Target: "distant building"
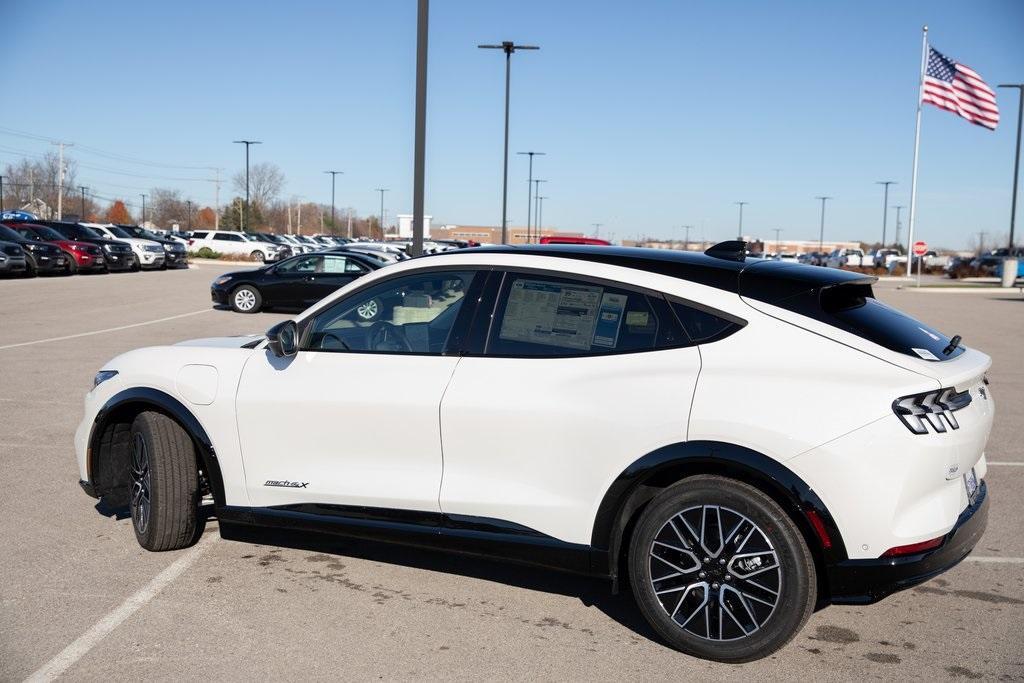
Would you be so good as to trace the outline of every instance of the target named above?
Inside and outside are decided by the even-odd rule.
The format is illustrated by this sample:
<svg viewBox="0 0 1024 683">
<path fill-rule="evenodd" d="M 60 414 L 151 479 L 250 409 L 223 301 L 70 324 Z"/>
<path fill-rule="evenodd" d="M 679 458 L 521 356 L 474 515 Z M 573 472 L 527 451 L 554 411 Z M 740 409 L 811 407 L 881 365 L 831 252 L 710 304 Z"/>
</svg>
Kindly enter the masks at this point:
<svg viewBox="0 0 1024 683">
<path fill-rule="evenodd" d="M 413 239 L 413 220 L 414 216 L 411 214 L 399 214 L 397 217 L 398 223 L 396 236 L 401 239 Z M 423 226 L 424 238 L 431 238 L 431 226 L 432 216 L 425 215 L 423 221 Z M 395 236 L 393 232 L 388 236 Z"/>
<path fill-rule="evenodd" d="M 470 240 L 481 243 L 501 244 L 501 227 L 454 225 L 449 224 L 435 229 L 432 236 L 436 239 Z M 507 230 L 508 244 L 527 244 L 527 228 L 522 226 L 509 226 Z M 579 237 L 583 236 L 583 232 L 565 232 L 550 228 L 541 228 L 539 236 L 564 236 Z M 537 242 L 537 232 L 531 228 L 531 242 Z"/>
</svg>

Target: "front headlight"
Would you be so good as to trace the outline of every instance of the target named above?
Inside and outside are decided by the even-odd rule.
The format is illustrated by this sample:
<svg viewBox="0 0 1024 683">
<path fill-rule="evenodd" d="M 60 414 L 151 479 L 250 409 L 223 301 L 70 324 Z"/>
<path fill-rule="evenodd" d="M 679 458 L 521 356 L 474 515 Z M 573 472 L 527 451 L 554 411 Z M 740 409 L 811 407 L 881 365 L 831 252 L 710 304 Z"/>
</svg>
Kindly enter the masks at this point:
<svg viewBox="0 0 1024 683">
<path fill-rule="evenodd" d="M 225 284 L 231 280 L 231 276 L 221 276 L 214 280 L 213 285 L 218 286 Z"/>
<path fill-rule="evenodd" d="M 959 429 L 959 423 L 952 413 L 968 406 L 972 400 L 969 390 L 958 393 L 952 388 L 944 388 L 939 390 L 902 397 L 893 402 L 892 409 L 908 429 L 913 433 L 919 435 L 928 433 L 927 423 L 937 433 L 947 433 L 947 425 L 954 430 Z"/>
<path fill-rule="evenodd" d="M 118 375 L 118 371 L 112 370 L 102 370 L 97 372 L 94 378 L 94 382 L 93 386 L 94 390 L 98 385 Z"/>
</svg>

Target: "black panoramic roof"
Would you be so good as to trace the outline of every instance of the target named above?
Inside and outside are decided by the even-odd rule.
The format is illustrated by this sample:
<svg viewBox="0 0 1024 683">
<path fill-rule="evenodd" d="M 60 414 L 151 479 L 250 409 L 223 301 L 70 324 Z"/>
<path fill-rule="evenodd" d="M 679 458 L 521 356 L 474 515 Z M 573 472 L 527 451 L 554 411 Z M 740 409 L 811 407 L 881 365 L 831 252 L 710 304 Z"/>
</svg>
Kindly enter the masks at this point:
<svg viewBox="0 0 1024 683">
<path fill-rule="evenodd" d="M 788 262 L 750 258 L 742 260 L 727 256 L 716 256 L 705 253 L 665 249 L 588 245 L 551 244 L 547 245 L 509 245 L 472 248 L 472 252 L 550 256 L 589 261 L 641 270 L 677 278 L 763 300 L 770 303 L 810 290 L 820 290 L 840 284 L 854 284 L 869 285 L 875 281 L 875 277 L 838 269 Z M 461 251 L 442 252 L 434 256 L 467 252 Z M 709 253 L 716 253 L 713 246 Z"/>
</svg>

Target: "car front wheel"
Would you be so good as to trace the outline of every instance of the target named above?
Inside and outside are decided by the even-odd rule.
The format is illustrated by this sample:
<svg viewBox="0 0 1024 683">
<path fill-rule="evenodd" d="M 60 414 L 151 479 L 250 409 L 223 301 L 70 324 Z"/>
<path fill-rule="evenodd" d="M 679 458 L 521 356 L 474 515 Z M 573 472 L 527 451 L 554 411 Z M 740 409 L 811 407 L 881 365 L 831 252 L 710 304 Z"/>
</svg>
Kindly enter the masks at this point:
<svg viewBox="0 0 1024 683">
<path fill-rule="evenodd" d="M 230 298 L 231 307 L 237 312 L 244 313 L 255 313 L 260 309 L 262 301 L 260 293 L 256 288 L 249 285 L 243 285 L 232 291 Z"/>
<path fill-rule="evenodd" d="M 773 500 L 758 489 L 729 478 L 703 475 L 688 478 L 664 490 L 650 502 L 639 520 L 631 540 L 629 558 L 630 580 L 638 605 L 651 626 L 673 647 L 690 655 L 723 662 L 749 662 L 769 655 L 788 643 L 804 625 L 814 609 L 816 594 L 816 577 L 813 559 L 797 526 Z"/>
<path fill-rule="evenodd" d="M 250 259 L 255 262 L 266 262 L 266 256 L 262 251 L 258 250 L 254 250 L 250 255 Z"/>
<path fill-rule="evenodd" d="M 168 416 L 155 412 L 142 412 L 132 423 L 130 435 L 130 513 L 136 537 L 141 547 L 153 551 L 175 550 L 192 545 L 201 533 L 199 518 L 199 479 L 194 447 L 190 438 L 183 428 Z"/>
</svg>

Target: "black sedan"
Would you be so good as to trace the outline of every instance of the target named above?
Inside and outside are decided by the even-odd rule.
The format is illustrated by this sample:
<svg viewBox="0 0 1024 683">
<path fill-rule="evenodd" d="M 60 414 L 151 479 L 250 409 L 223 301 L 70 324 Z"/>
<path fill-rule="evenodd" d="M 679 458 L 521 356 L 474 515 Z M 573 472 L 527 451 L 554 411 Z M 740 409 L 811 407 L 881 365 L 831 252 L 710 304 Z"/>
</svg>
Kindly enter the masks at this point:
<svg viewBox="0 0 1024 683">
<path fill-rule="evenodd" d="M 355 253 L 312 253 L 292 257 L 260 268 L 227 273 L 214 280 L 211 286 L 211 297 L 215 305 L 228 306 L 240 313 L 254 313 L 264 308 L 304 309 L 357 278 L 386 265 L 374 258 Z"/>
</svg>

